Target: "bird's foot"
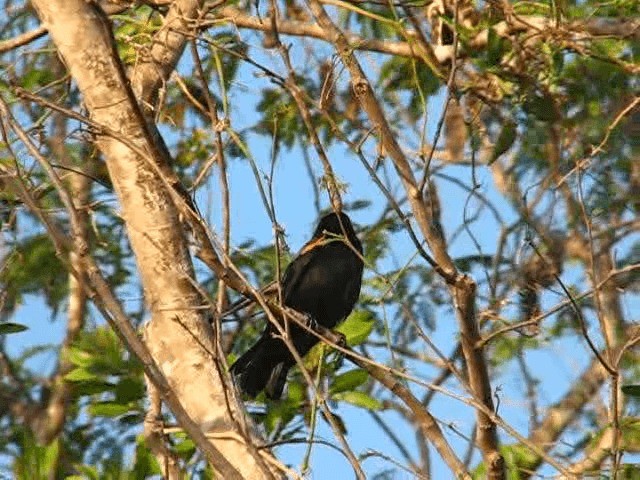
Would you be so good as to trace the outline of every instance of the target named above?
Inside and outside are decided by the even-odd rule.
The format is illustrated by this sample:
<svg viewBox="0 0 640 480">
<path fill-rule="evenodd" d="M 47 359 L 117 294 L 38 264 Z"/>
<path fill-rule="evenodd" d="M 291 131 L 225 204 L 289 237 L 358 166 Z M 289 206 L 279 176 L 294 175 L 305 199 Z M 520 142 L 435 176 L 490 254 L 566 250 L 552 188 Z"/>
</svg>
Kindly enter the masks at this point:
<svg viewBox="0 0 640 480">
<path fill-rule="evenodd" d="M 319 324 L 313 316 L 307 314 L 306 316 L 305 314 L 306 320 L 306 326 L 312 330 L 316 332 L 322 333 L 321 331 L 323 327 Z"/>
<path fill-rule="evenodd" d="M 330 342 L 342 348 L 346 348 L 348 346 L 347 343 L 346 336 L 341 332 L 325 328 L 326 327 L 321 327 L 320 334 Z"/>
<path fill-rule="evenodd" d="M 332 343 L 337 345 L 346 349 L 347 345 L 346 337 L 343 333 L 329 329 L 320 324 L 310 315 L 306 315 L 306 321 L 307 327 L 319 334 L 328 340 Z"/>
<path fill-rule="evenodd" d="M 336 331 L 330 330 L 330 335 L 328 338 L 336 345 L 340 348 L 348 348 L 346 337 L 343 333 Z M 334 364 L 336 371 L 342 367 L 345 357 L 345 355 L 343 351 L 339 349 L 334 350 L 335 356 Z"/>
<path fill-rule="evenodd" d="M 340 347 L 345 348 L 349 347 L 348 346 L 346 336 L 341 332 L 331 330 L 332 340 L 332 341 Z"/>
</svg>

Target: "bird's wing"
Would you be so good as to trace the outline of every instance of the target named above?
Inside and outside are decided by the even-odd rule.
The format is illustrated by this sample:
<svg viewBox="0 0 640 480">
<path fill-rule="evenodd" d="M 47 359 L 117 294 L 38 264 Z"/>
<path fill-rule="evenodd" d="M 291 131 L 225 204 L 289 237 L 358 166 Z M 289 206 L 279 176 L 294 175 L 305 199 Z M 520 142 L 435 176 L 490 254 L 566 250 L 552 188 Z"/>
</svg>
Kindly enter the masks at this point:
<svg viewBox="0 0 640 480">
<path fill-rule="evenodd" d="M 252 298 L 246 297 L 238 300 L 230 305 L 225 311 L 221 313 L 220 317 L 223 318 L 227 317 L 239 311 L 249 307 L 255 303 L 255 300 Z M 260 293 L 264 296 L 269 297 L 273 296 L 277 294 L 277 282 L 273 281 L 260 289 Z"/>
<path fill-rule="evenodd" d="M 362 276 L 363 266 L 364 265 L 360 264 L 359 271 L 357 275 L 352 276 L 348 276 L 349 280 L 346 287 L 345 291 L 347 292 L 347 303 L 349 303 L 351 310 L 358 300 L 360 294 L 362 282 Z"/>
<path fill-rule="evenodd" d="M 300 279 L 302 279 L 313 256 L 308 254 L 312 251 L 325 245 L 330 240 L 324 235 L 311 240 L 304 245 L 297 256 L 286 268 L 282 278 L 283 298 L 286 299 L 291 292 L 294 291 Z M 220 315 L 221 319 L 227 317 L 254 304 L 255 300 L 251 298 L 242 298 L 231 305 Z M 268 284 L 260 290 L 261 294 L 268 297 L 272 297 L 277 295 L 277 282 L 275 281 Z"/>
<path fill-rule="evenodd" d="M 314 258 L 313 251 L 324 246 L 327 242 L 327 239 L 324 235 L 313 239 L 306 243 L 300 251 L 299 255 L 289 264 L 284 273 L 282 281 L 283 297 L 285 304 L 290 296 L 296 289 L 303 278 Z"/>
<path fill-rule="evenodd" d="M 328 241 L 325 235 L 319 236 L 321 237 L 314 238 L 305 244 L 302 248 L 298 254 L 298 257 L 303 255 L 320 246 L 322 246 Z"/>
</svg>

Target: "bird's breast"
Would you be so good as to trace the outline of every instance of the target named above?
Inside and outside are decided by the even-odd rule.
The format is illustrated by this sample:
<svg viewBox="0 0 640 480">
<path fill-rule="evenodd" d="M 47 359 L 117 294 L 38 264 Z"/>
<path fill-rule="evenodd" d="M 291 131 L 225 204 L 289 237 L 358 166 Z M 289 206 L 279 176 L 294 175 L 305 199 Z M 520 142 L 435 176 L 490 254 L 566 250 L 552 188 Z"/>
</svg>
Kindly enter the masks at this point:
<svg viewBox="0 0 640 480">
<path fill-rule="evenodd" d="M 332 328 L 340 321 L 350 313 L 359 294 L 362 271 L 362 262 L 350 248 L 342 244 L 337 244 L 332 248 L 324 248 L 320 251 L 313 252 L 315 257 L 296 286 L 291 291 L 285 300 L 287 306 L 311 315 L 317 322 L 328 328 Z"/>
</svg>

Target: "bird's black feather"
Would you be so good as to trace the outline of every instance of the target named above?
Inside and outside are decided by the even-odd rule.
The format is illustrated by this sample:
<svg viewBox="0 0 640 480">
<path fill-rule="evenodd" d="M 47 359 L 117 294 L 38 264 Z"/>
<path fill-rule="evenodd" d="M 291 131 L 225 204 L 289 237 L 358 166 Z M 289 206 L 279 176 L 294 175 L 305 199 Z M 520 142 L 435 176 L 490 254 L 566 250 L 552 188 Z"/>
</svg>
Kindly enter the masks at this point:
<svg viewBox="0 0 640 480">
<path fill-rule="evenodd" d="M 283 301 L 286 306 L 306 314 L 325 328 L 333 328 L 350 314 L 359 296 L 363 269 L 362 246 L 356 235 L 349 217 L 343 213 L 330 213 L 321 219 L 311 239 L 301 250 L 298 256 L 289 264 L 282 278 Z M 258 341 L 232 365 L 231 370 L 240 389 L 252 398 L 264 389 L 269 398 L 280 398 L 285 384 L 288 371 L 295 363 L 292 353 L 279 335 L 278 328 L 269 322 Z M 299 355 L 304 357 L 318 342 L 318 338 L 292 322 L 288 326 L 289 338 Z"/>
</svg>

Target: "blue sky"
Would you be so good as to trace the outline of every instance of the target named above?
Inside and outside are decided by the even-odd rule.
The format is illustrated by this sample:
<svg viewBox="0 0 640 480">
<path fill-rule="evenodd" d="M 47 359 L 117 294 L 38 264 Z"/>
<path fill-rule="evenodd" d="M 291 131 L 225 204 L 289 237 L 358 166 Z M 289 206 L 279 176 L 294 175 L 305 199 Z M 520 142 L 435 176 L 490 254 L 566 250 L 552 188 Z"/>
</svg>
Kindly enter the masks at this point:
<svg viewBox="0 0 640 480">
<path fill-rule="evenodd" d="M 299 146 L 289 151 L 282 149 L 277 160 L 274 181 L 274 195 L 278 221 L 286 230 L 288 244 L 293 252 L 297 251 L 307 239 L 317 218 L 313 203 L 312 189 Z M 272 242 L 272 227 L 256 188 L 255 179 L 246 161 L 234 160 L 229 165 L 232 218 L 232 245 L 236 246 L 249 239 L 255 239 L 262 245 Z M 582 339 L 569 337 L 544 349 L 526 352 L 527 362 L 544 378 L 539 388 L 547 405 L 560 398 L 577 374 L 589 360 Z M 385 204 L 382 195 L 377 191 L 357 158 L 339 145 L 328 150 L 338 178 L 349 186 L 343 199 L 347 202 L 364 198 L 372 202 L 370 209 L 354 212 L 352 217 L 357 224 L 366 225 L 375 219 Z M 29 326 L 30 331 L 11 336 L 8 351 L 14 354 L 32 345 L 43 343 L 59 343 L 63 336 L 64 318 L 51 323 L 50 315 L 41 299 L 28 295 L 13 320 Z M 341 404 L 337 411 L 346 421 L 349 432 L 348 439 L 356 454 L 377 451 L 404 463 L 397 449 L 371 420 L 365 410 Z M 265 78 L 257 78 L 244 66 L 236 83 L 244 88 L 230 97 L 232 127 L 239 131 L 253 124 L 257 118 L 255 107 L 260 89 L 271 85 Z M 501 389 L 500 414 L 522 433 L 526 434 L 528 422 L 522 401 L 523 386 L 517 369 L 509 367 L 492 387 Z M 329 448 L 318 445 L 313 448 L 311 479 L 350 478 L 351 468 L 343 457 Z M 439 180 L 445 232 L 450 235 L 462 222 L 467 194 L 447 181 Z M 446 424 L 451 424 L 467 433 L 474 420 L 473 413 L 467 406 L 438 394 L 432 405 L 432 412 Z M 431 338 L 445 353 L 449 353 L 457 339 L 457 326 L 453 315 L 445 314 L 436 318 L 438 327 Z M 471 227 L 485 254 L 493 254 L 498 229 L 491 216 L 486 213 Z M 211 212 L 211 222 L 214 228 L 219 225 L 220 209 L 216 172 L 208 185 L 197 197 L 202 212 Z M 482 193 L 495 202 L 506 220 L 514 220 L 515 214 L 492 187 L 491 176 L 484 167 L 477 167 L 476 174 Z M 271 139 L 250 133 L 248 143 L 263 173 L 269 172 Z M 393 411 L 382 414 L 411 451 L 417 451 L 415 434 Z M 412 256 L 415 249 L 405 232 L 393 236 L 393 251 L 401 260 Z M 429 101 L 428 139 L 432 139 L 445 95 L 441 93 Z M 278 451 L 284 461 L 298 467 L 302 458 L 306 445 L 280 447 Z M 468 235 L 462 233 L 451 246 L 452 255 L 478 253 Z M 38 356 L 30 364 L 35 370 L 46 372 L 54 368 L 57 355 L 51 353 Z M 372 474 L 395 466 L 385 460 L 373 457 L 363 462 L 366 473 Z M 444 171 L 466 183 L 471 184 L 471 169 L 452 166 Z M 436 452 L 432 450 L 434 479 L 450 477 Z M 334 444 L 338 443 L 324 421 L 319 421 L 317 435 Z M 467 444 L 441 425 L 461 456 Z M 379 56 L 362 54 L 361 58 L 369 70 L 375 69 Z M 290 52 L 295 63 L 304 64 L 304 50 L 299 45 Z M 251 53 L 261 62 L 272 63 L 269 52 L 253 49 Z M 562 278 L 577 282 L 580 278 L 580 272 L 569 269 Z M 322 171 L 314 150 L 308 149 L 317 174 Z M 186 73 L 190 72 L 191 62 L 186 58 L 179 67 Z M 242 32 L 253 46 L 260 44 L 255 37 Z M 392 268 L 391 260 L 379 264 L 378 269 Z M 625 313 L 631 313 L 637 305 L 625 304 Z M 412 476 L 398 472 L 393 478 L 404 479 Z M 328 207 L 326 194 L 322 192 L 322 207 Z M 551 304 L 558 300 L 549 294 L 545 300 Z M 166 131 L 169 142 L 175 141 L 176 137 Z M 416 367 L 416 373 L 423 376 L 427 371 Z M 328 48 L 323 50 L 329 59 L 332 53 Z M 423 394 L 423 390 L 413 387 L 417 394 Z M 373 147 L 373 141 L 368 143 L 369 154 Z M 514 442 L 503 435 L 506 444 Z"/>
</svg>

